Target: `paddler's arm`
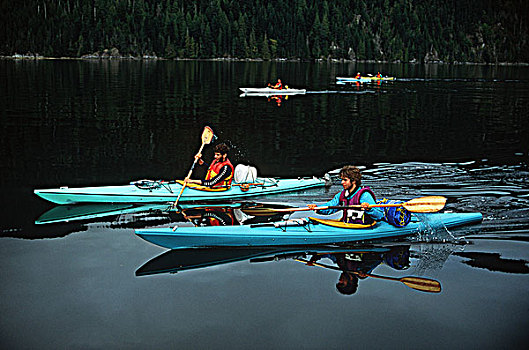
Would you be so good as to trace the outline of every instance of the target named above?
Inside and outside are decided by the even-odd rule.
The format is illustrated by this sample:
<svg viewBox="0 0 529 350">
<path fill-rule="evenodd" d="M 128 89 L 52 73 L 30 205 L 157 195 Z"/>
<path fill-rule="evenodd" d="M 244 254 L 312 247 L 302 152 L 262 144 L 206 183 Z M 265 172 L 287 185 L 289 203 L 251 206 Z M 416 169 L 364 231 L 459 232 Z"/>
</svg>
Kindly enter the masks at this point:
<svg viewBox="0 0 529 350">
<path fill-rule="evenodd" d="M 202 154 L 200 153 L 198 153 L 194 156 L 196 160 L 199 165 L 203 165 L 204 164 L 204 160 L 200 157 L 202 157 Z"/>
<path fill-rule="evenodd" d="M 321 206 L 338 206 L 339 204 L 340 192 L 339 192 L 333 197 L 334 198 Z M 316 212 L 317 214 L 326 215 L 330 215 L 335 213 L 340 210 L 338 209 L 327 209 L 323 210 L 317 210 Z"/>
<path fill-rule="evenodd" d="M 373 205 L 377 203 L 371 194 L 367 192 L 365 192 L 360 196 L 360 201 L 361 205 L 365 208 L 367 207 L 366 213 L 372 218 L 377 221 L 379 221 L 383 218 L 384 214 L 383 210 L 382 209 L 377 207 L 375 208 L 369 208 L 370 205 Z"/>
<path fill-rule="evenodd" d="M 231 168 L 227 165 L 226 165 L 221 168 L 220 172 L 216 176 L 209 180 L 205 180 L 200 183 L 205 186 L 211 187 L 222 181 L 232 174 L 231 173 Z"/>
</svg>

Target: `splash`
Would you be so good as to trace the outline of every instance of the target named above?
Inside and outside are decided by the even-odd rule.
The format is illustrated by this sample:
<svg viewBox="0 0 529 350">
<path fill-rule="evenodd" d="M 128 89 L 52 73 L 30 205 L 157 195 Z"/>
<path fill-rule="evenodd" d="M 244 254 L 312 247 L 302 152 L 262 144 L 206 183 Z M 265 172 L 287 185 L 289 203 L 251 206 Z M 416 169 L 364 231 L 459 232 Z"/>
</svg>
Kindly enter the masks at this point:
<svg viewBox="0 0 529 350">
<path fill-rule="evenodd" d="M 447 242 L 454 243 L 460 240 L 454 236 L 443 223 L 439 217 L 434 215 L 430 215 L 426 213 L 414 213 L 415 216 L 420 220 L 423 225 L 423 228 L 416 237 L 417 241 L 422 242 Z"/>
</svg>

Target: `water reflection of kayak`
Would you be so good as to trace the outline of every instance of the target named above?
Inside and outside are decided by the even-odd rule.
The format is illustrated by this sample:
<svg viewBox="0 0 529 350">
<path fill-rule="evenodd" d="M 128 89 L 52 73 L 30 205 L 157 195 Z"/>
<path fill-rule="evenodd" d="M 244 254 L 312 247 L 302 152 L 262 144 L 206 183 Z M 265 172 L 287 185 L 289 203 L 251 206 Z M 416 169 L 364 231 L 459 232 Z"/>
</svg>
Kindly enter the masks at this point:
<svg viewBox="0 0 529 350">
<path fill-rule="evenodd" d="M 290 207 L 286 204 L 274 203 L 242 202 L 224 203 L 214 202 L 201 204 L 195 203 L 185 203 L 178 205 L 178 208 L 173 208 L 172 203 L 160 204 L 145 204 L 141 205 L 126 203 L 88 203 L 73 205 L 62 205 L 54 207 L 42 214 L 35 222 L 35 224 L 47 224 L 65 222 L 88 220 L 109 217 L 126 215 L 153 214 L 166 216 L 171 221 L 176 221 L 187 222 L 191 219 L 197 219 L 196 221 L 204 222 L 203 218 L 213 218 L 217 217 L 222 224 L 228 224 L 231 221 L 231 224 L 245 222 L 250 223 L 266 221 L 273 218 L 277 219 L 281 219 L 282 214 L 276 212 L 274 209 Z M 225 220 L 225 223 L 220 217 L 233 216 L 233 220 Z"/>
<path fill-rule="evenodd" d="M 195 247 L 236 246 L 268 246 L 322 244 L 330 244 L 392 238 L 416 234 L 429 229 L 429 225 L 414 217 L 406 227 L 396 227 L 384 222 L 379 222 L 372 226 L 367 227 L 364 225 L 346 226 L 354 224 L 345 224 L 331 220 L 325 220 L 313 218 L 288 220 L 279 222 L 250 225 L 212 227 L 177 227 L 173 230 L 167 227 L 136 230 L 136 234 L 147 241 L 160 246 L 172 249 L 178 249 Z M 482 213 L 437 213 L 428 215 L 436 225 L 443 225 L 449 228 L 482 222 Z"/>
<path fill-rule="evenodd" d="M 88 220 L 98 218 L 139 212 L 153 210 L 163 210 L 169 208 L 171 205 L 163 205 L 157 204 L 136 206 L 138 205 L 123 203 L 88 203 L 86 204 L 57 206 L 42 214 L 35 222 L 35 224 L 47 224 L 61 222 L 65 222 L 77 220 Z"/>
<path fill-rule="evenodd" d="M 320 247 L 312 247 L 311 249 L 275 248 L 199 248 L 172 250 L 166 252 L 148 261 L 136 271 L 136 275 L 140 276 L 167 273 L 175 273 L 179 271 L 189 270 L 224 264 L 252 259 L 251 262 L 261 262 L 285 259 L 304 256 L 307 254 L 321 254 L 341 252 L 374 252 L 383 253 L 389 251 L 389 248 L 381 246 L 371 247 L 340 248 Z"/>
<path fill-rule="evenodd" d="M 369 277 L 400 282 L 411 288 L 424 292 L 437 293 L 441 292 L 441 285 L 438 281 L 422 277 L 407 276 L 403 277 L 396 277 L 377 275 L 373 274 L 373 270 L 379 265 L 384 264 L 396 271 L 407 270 L 410 266 L 410 244 L 387 244 L 359 245 L 341 247 L 313 246 L 309 248 L 282 248 L 278 247 L 260 248 L 199 248 L 171 250 L 148 261 L 136 271 L 136 276 L 142 276 L 193 270 L 247 260 L 253 263 L 271 262 L 281 260 L 291 260 L 301 262 L 309 266 L 315 266 L 341 272 L 335 289 L 342 294 L 349 295 L 357 292 L 359 280 Z M 330 260 L 331 264 L 318 262 L 321 260 Z"/>
</svg>

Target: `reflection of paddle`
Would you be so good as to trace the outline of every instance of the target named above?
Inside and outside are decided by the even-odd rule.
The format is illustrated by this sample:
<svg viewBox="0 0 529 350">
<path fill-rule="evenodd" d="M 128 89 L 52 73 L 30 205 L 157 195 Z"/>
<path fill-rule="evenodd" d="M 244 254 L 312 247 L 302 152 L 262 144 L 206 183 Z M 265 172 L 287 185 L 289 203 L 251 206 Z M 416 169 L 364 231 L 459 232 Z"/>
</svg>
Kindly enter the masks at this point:
<svg viewBox="0 0 529 350">
<path fill-rule="evenodd" d="M 409 276 L 407 277 L 397 278 L 378 275 L 370 274 L 365 273 L 367 274 L 363 274 L 370 277 L 382 279 L 402 282 L 407 286 L 413 289 L 426 292 L 433 293 L 439 293 L 441 290 L 441 286 L 439 282 L 435 280 L 425 278 Z M 339 267 L 331 266 L 314 262 L 311 262 L 312 265 L 335 270 L 343 271 Z M 309 261 L 302 259 L 295 259 L 293 260 L 307 264 L 310 262 Z M 361 274 L 359 272 L 353 271 L 345 271 L 357 274 Z"/>
<path fill-rule="evenodd" d="M 203 131 L 201 138 L 202 139 L 202 143 L 200 148 L 197 154 L 200 154 L 205 144 L 209 144 L 212 140 L 214 138 L 214 134 L 212 129 L 210 127 L 206 126 Z M 173 205 L 173 208 L 176 208 L 178 202 L 185 188 L 195 166 L 198 160 L 195 156 L 195 159 L 189 172 L 186 178 L 185 179 L 180 192 L 176 200 Z"/>
<path fill-rule="evenodd" d="M 415 198 L 409 201 L 401 203 L 378 204 L 370 205 L 369 204 L 369 208 L 378 207 L 398 207 L 402 206 L 406 209 L 411 212 L 418 213 L 430 213 L 437 212 L 444 208 L 446 202 L 446 198 L 441 196 L 428 196 L 426 197 Z M 350 206 L 325 206 L 309 208 L 310 207 L 302 208 L 296 208 L 278 209 L 275 211 L 282 212 L 307 211 L 315 210 L 336 209 L 361 208 L 361 205 L 352 205 Z"/>
</svg>

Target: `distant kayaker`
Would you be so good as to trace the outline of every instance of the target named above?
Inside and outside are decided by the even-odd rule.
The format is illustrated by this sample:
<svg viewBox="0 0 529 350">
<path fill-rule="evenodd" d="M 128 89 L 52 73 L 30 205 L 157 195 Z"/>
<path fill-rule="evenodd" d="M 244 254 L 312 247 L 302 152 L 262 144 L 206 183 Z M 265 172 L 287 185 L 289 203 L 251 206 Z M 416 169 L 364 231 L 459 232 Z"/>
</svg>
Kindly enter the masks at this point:
<svg viewBox="0 0 529 350">
<path fill-rule="evenodd" d="M 376 199 L 374 194 L 369 187 L 361 187 L 361 172 L 357 167 L 349 165 L 341 169 L 339 175 L 341 179 L 341 183 L 344 189 L 335 195 L 333 199 L 323 206 L 344 206 L 359 205 L 363 206 L 360 210 L 355 208 L 348 209 L 344 209 L 342 219 L 344 223 L 366 224 L 370 224 L 383 218 L 384 212 L 379 208 L 370 208 L 370 205 L 376 204 Z M 342 209 L 328 209 L 324 210 L 317 210 L 316 213 L 324 215 L 330 215 Z M 309 208 L 315 208 L 316 204 L 309 204 Z"/>
<path fill-rule="evenodd" d="M 378 72 L 376 76 L 378 78 L 382 78 L 382 76 L 380 72 Z"/>
<path fill-rule="evenodd" d="M 362 77 L 360 72 L 359 71 L 355 77 L 355 79 L 361 79 Z"/>
<path fill-rule="evenodd" d="M 283 85 L 281 81 L 281 79 L 278 79 L 277 83 L 273 86 L 270 84 L 268 84 L 269 87 L 273 89 L 277 89 L 279 90 L 283 89 Z"/>
<path fill-rule="evenodd" d="M 208 169 L 205 180 L 189 180 L 188 183 L 193 183 L 209 187 L 230 187 L 232 182 L 234 172 L 234 168 L 228 158 L 229 147 L 224 143 L 220 143 L 215 146 L 214 153 L 214 159 Z M 200 153 L 195 156 L 197 158 L 200 165 L 205 164 L 201 157 Z"/>
</svg>

